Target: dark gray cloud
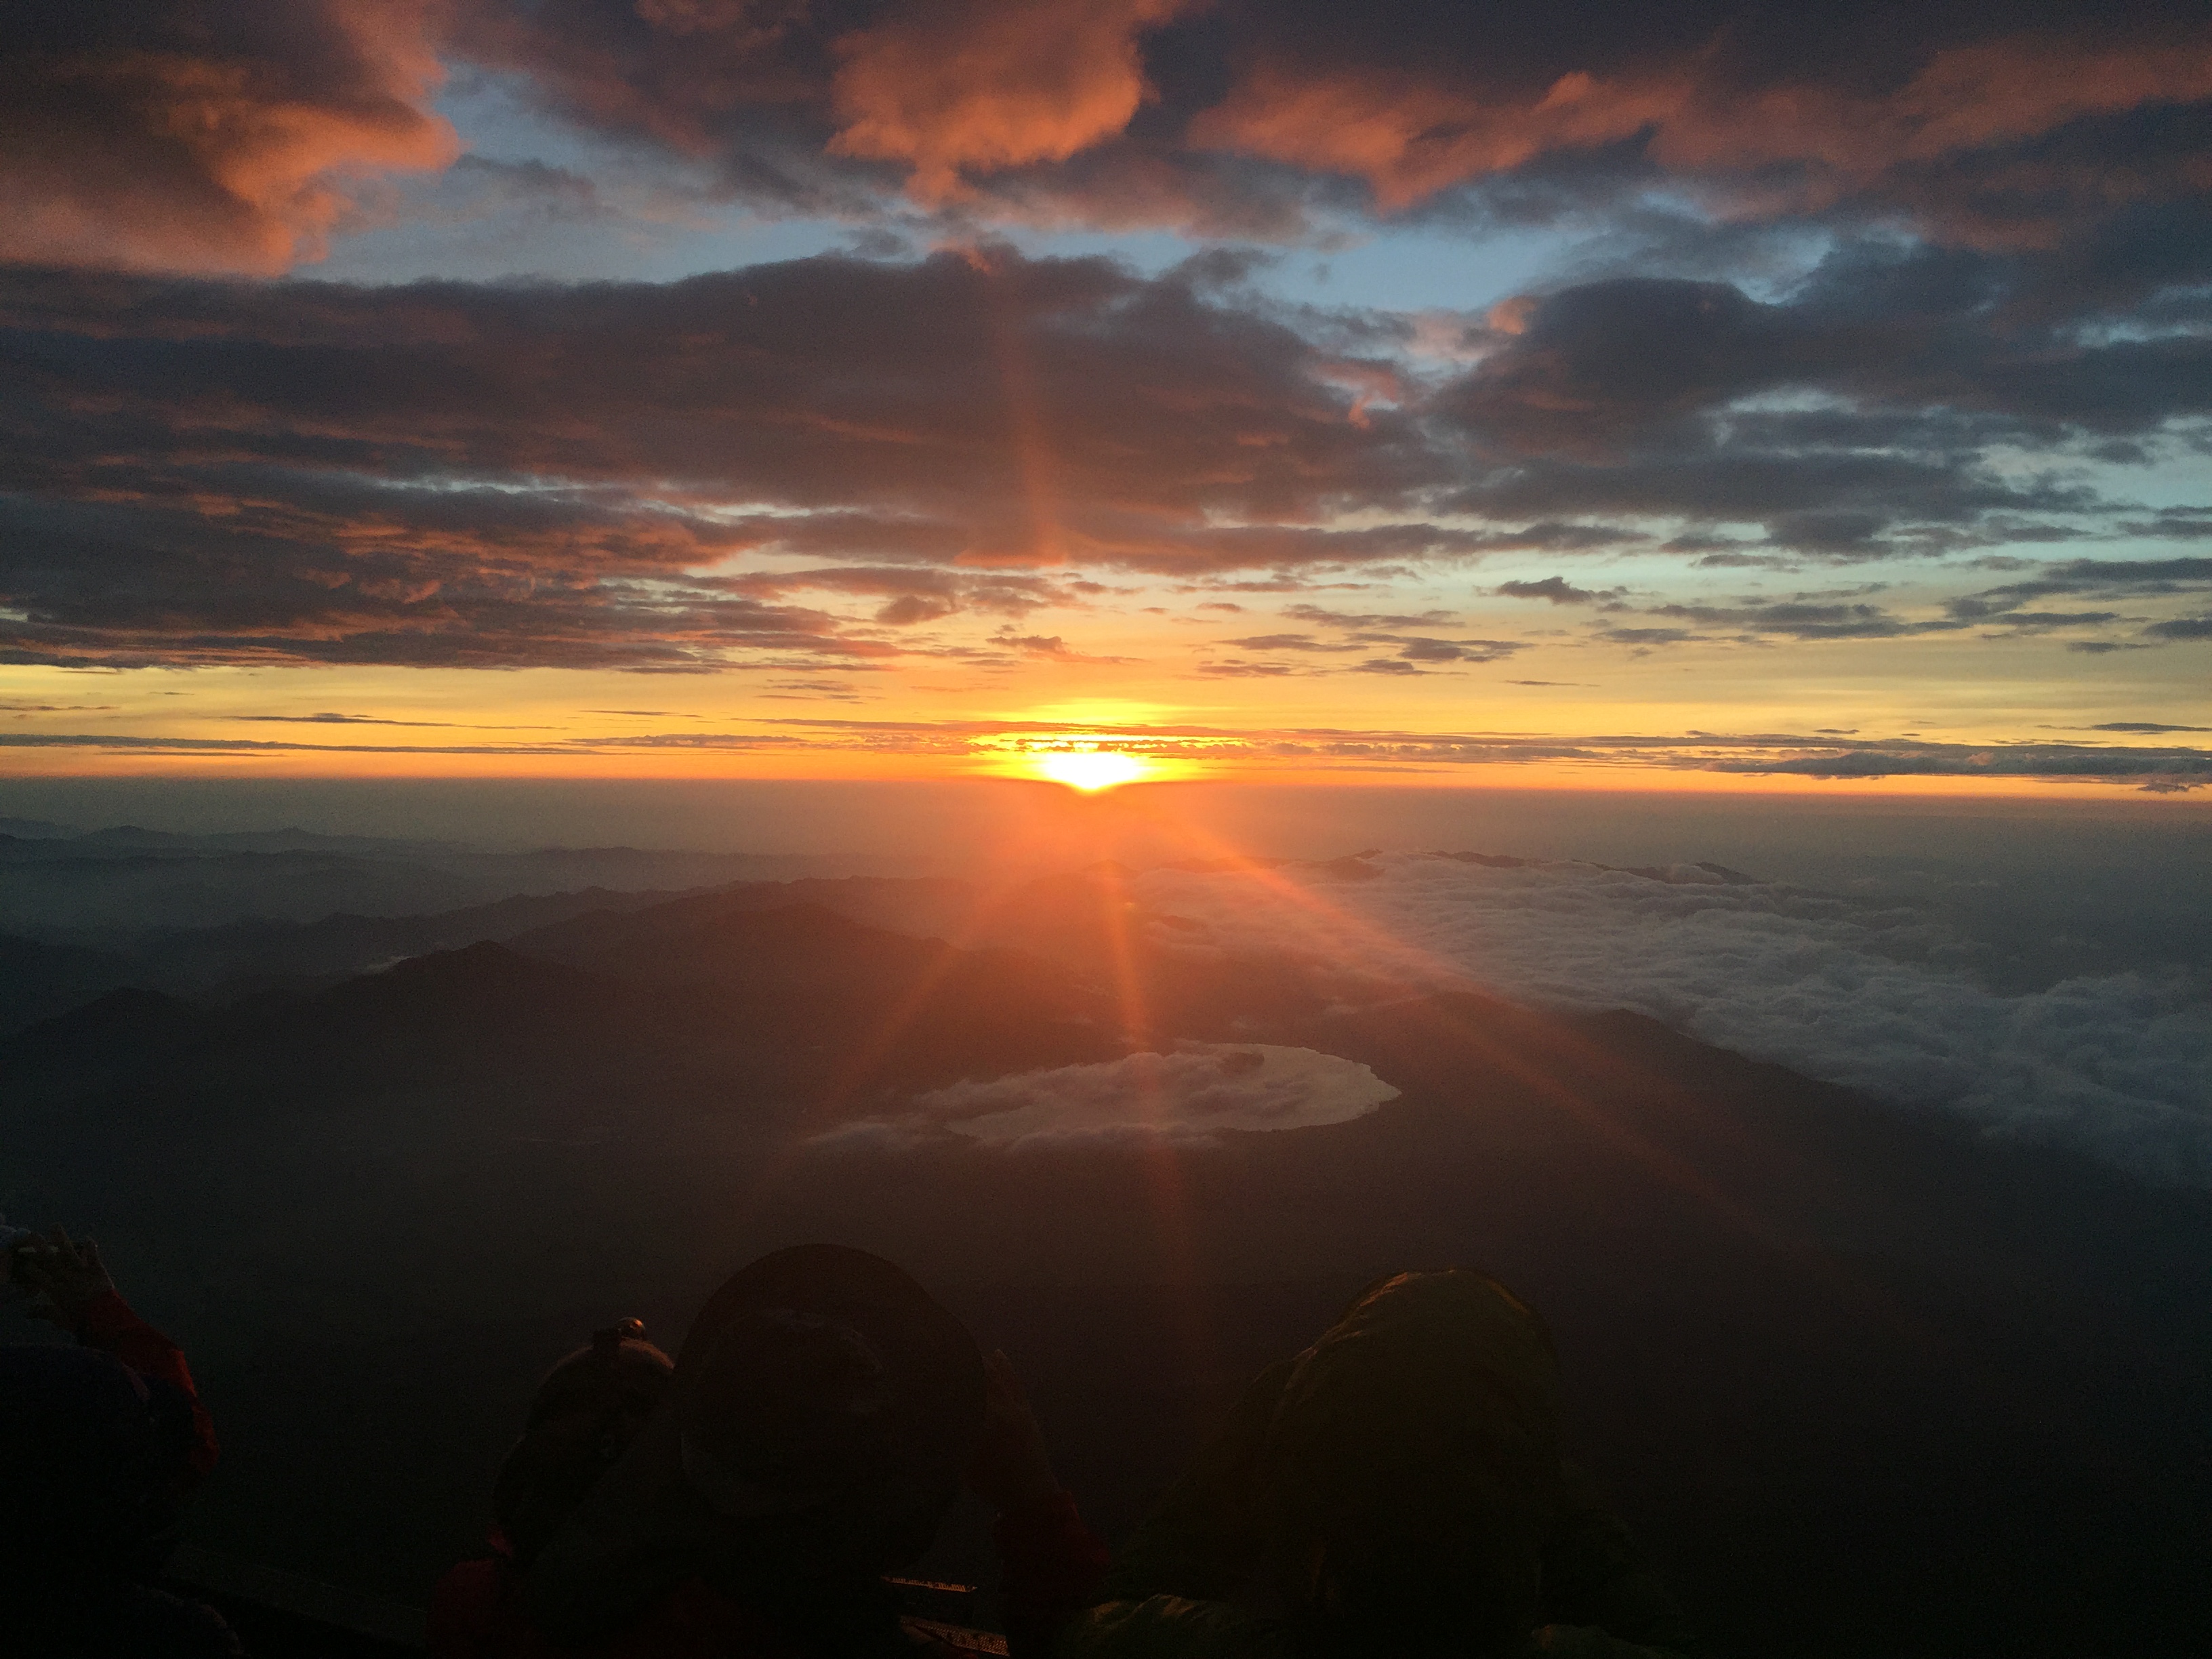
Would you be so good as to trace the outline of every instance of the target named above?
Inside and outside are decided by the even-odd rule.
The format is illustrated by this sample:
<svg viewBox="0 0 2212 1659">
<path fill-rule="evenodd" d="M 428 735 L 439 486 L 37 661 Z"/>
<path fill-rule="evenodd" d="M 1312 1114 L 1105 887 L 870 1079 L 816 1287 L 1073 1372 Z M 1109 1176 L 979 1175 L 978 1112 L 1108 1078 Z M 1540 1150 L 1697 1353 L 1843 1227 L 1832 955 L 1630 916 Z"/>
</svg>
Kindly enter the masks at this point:
<svg viewBox="0 0 2212 1659">
<path fill-rule="evenodd" d="M 1486 663 L 1505 659 L 1518 652 L 1530 648 L 1528 641 L 1484 639 L 1452 640 L 1432 636 L 1362 632 L 1350 637 L 1362 645 L 1393 645 L 1398 647 L 1398 658 L 1408 662 L 1437 664 L 1456 662 Z"/>
<path fill-rule="evenodd" d="M 1598 592 L 1577 586 L 1560 576 L 1555 575 L 1534 580 L 1509 580 L 1492 590 L 1500 597 L 1545 600 L 1555 605 L 1579 605 L 1596 603 L 1607 596 Z"/>
<path fill-rule="evenodd" d="M 485 724 L 481 722 L 410 720 L 325 711 L 306 714 L 251 714 L 226 716 L 228 720 L 242 723 L 299 724 L 321 726 L 366 726 L 486 731 L 556 731 L 561 727 L 544 725 Z"/>
<path fill-rule="evenodd" d="M 2149 637 L 2169 641 L 2197 641 L 2212 639 L 2212 615 L 2171 619 L 2149 624 L 2142 631 Z"/>
<path fill-rule="evenodd" d="M 1279 633 L 1231 639 L 1223 643 L 1249 650 L 1260 651 L 1290 651 L 1309 653 L 1340 653 L 1358 651 L 1361 646 L 1348 641 L 1328 641 L 1307 633 Z"/>
<path fill-rule="evenodd" d="M 1907 616 L 1850 593 L 1878 591 L 1879 585 L 1840 594 L 1811 593 L 1787 600 L 1747 600 L 1733 605 L 1662 604 L 1633 610 L 1636 617 L 1662 619 L 1668 627 L 1624 622 L 1598 627 L 1595 638 L 1644 647 L 1719 638 L 1749 642 L 1783 638 L 1806 641 L 1898 638 L 1975 631 L 1988 638 L 2045 635 L 2119 626 L 2131 629 L 2135 637 L 2072 639 L 2065 643 L 2070 651 L 2101 653 L 2201 637 L 2187 617 L 2148 623 L 2142 616 L 2110 609 L 2051 609 L 2037 604 L 2054 595 L 2088 595 L 2130 602 L 2212 590 L 2212 559 L 2160 561 L 2075 560 L 2039 567 L 2008 559 L 2008 565 L 2036 572 L 2025 579 L 1948 599 L 1937 615 Z M 1617 613 L 1631 609 L 1617 603 L 1608 608 Z"/>
<path fill-rule="evenodd" d="M 1030 260 L 998 248 L 894 264 L 825 257 L 655 285 L 249 286 L 18 270 L 0 276 L 0 660 L 74 664 L 303 661 L 707 672 L 731 665 L 860 666 L 945 649 L 939 625 L 1111 602 L 1123 572 L 1222 591 L 1299 592 L 1353 572 L 1371 581 L 1504 552 L 1572 554 L 1650 546 L 1632 514 L 1684 522 L 1673 547 L 1718 564 L 1940 556 L 2195 521 L 2109 501 L 2077 474 L 2087 445 L 2117 434 L 2167 447 L 2212 402 L 2212 337 L 2099 335 L 2010 305 L 2012 256 L 1844 246 L 1795 295 L 1768 303 L 1716 283 L 1607 280 L 1540 297 L 1499 323 L 1489 356 L 1439 386 L 1387 352 L 1352 360 L 1200 264 L 1150 279 L 1106 259 Z M 1729 628 L 1807 639 L 2106 629 L 2152 646 L 2201 638 L 2197 620 L 2130 606 L 2204 589 L 2209 561 L 2063 561 L 1966 598 L 1933 620 L 1853 608 L 1690 607 L 1622 622 L 1608 636 L 1638 646 Z M 1293 623 L 1432 636 L 1439 618 L 1292 608 Z M 1394 641 L 1400 660 L 1493 660 L 1508 642 Z M 1566 604 L 1598 591 L 1554 576 L 1495 591 Z"/>
<path fill-rule="evenodd" d="M 1348 629 L 1397 628 L 1449 625 L 1455 620 L 1452 612 L 1437 610 L 1413 614 L 1403 614 L 1340 611 L 1307 602 L 1301 602 L 1284 608 L 1284 616 L 1317 625 Z"/>
<path fill-rule="evenodd" d="M 0 659 L 63 663 L 265 660 L 573 665 L 690 672 L 747 659 L 880 659 L 915 648 L 902 631 L 962 611 L 1016 615 L 1106 592 L 1097 583 L 1035 568 L 1069 564 L 1177 572 L 1463 554 L 1497 537 L 1419 524 L 1338 532 L 1316 526 L 1334 506 L 1411 501 L 1449 465 L 1403 413 L 1353 414 L 1337 365 L 1279 325 L 1099 260 L 1031 263 L 1002 252 L 894 266 L 823 258 L 674 283 L 556 289 L 445 284 L 395 289 L 160 283 L 21 272 L 0 286 L 0 428 L 9 447 L 0 464 Z M 812 558 L 812 568 L 726 577 L 687 574 L 744 553 Z M 872 619 L 842 615 L 837 599 L 876 600 Z"/>
<path fill-rule="evenodd" d="M 2177 595 L 2212 592 L 2212 558 L 2186 557 L 2151 561 L 2074 561 L 2043 567 L 2033 576 L 1949 600 L 1945 608 L 1954 618 L 2022 632 L 2101 624 L 2123 620 L 2122 613 L 2110 611 L 2051 611 L 2030 609 L 2034 603 L 2057 595 L 2136 603 Z M 2185 617 L 2148 622 L 2138 614 L 2133 619 L 2142 623 L 2134 641 L 2100 640 L 2074 642 L 2069 648 L 2094 653 L 2131 648 L 2146 642 L 2164 643 L 2212 637 L 2203 619 Z"/>
<path fill-rule="evenodd" d="M 1787 299 L 1762 303 L 1724 283 L 1628 278 L 1582 284 L 1529 302 L 1488 356 L 1437 397 L 1436 411 L 1464 432 L 1480 471 L 1453 502 L 1486 515 L 1648 513 L 1706 525 L 1759 523 L 1766 544 L 1705 540 L 1723 555 L 1793 554 L 1844 561 L 2081 534 L 2078 527 L 2051 521 L 2104 507 L 2062 468 L 2105 439 L 2140 437 L 2212 409 L 2212 339 L 2188 332 L 2153 338 L 2084 337 L 2081 316 L 2024 313 L 2017 304 L 2024 269 L 2013 257 L 1844 245 Z M 2040 475 L 1991 464 L 1997 450 L 2047 453 L 2054 465 Z M 2186 515 L 2153 521 L 2187 532 Z"/>
<path fill-rule="evenodd" d="M 1200 663 L 1193 672 L 1199 677 L 1231 678 L 1275 678 L 1309 676 L 1322 672 L 1292 664 L 1269 662 L 1252 662 L 1239 659 L 1230 659 L 1217 662 Z"/>
</svg>

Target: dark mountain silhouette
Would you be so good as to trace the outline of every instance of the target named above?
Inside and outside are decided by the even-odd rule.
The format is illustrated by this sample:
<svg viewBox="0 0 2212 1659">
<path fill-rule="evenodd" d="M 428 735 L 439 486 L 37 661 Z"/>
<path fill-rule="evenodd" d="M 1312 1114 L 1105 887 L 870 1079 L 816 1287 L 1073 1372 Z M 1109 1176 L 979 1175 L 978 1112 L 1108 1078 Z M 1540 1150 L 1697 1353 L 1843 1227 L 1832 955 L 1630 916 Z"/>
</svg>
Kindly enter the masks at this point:
<svg viewBox="0 0 2212 1659">
<path fill-rule="evenodd" d="M 130 958 L 115 953 L 0 933 L 0 1037 L 78 1006 L 130 981 L 141 971 Z"/>
<path fill-rule="evenodd" d="M 125 937 L 118 942 L 159 982 L 201 988 L 220 999 L 228 986 L 250 981 L 272 983 L 283 977 L 363 973 L 407 957 L 485 941 L 500 941 L 580 914 L 616 912 L 665 902 L 679 896 L 655 889 L 632 893 L 596 887 L 574 892 L 515 896 L 485 904 L 419 915 L 378 916 L 339 913 L 310 922 L 246 921 L 204 929 L 170 929 Z"/>
<path fill-rule="evenodd" d="M 147 993 L 128 1006 L 169 1010 L 159 1047 L 112 1040 L 125 1008 L 105 1002 L 26 1032 L 15 1045 L 27 1060 L 0 1089 L 30 1109 L 46 1097 L 37 1071 L 116 1075 L 107 1098 L 88 1109 L 245 1131 L 267 1121 L 385 1102 L 394 1123 L 461 1111 L 477 1127 L 555 1122 L 640 1098 L 672 1109 L 769 1111 L 778 1123 L 793 1115 L 855 1114 L 884 1096 L 1002 1072 L 1100 1058 L 1121 1051 L 1090 999 L 1063 969 L 1003 951 L 974 951 L 863 927 L 813 905 L 772 910 L 678 911 L 683 921 L 643 939 L 568 941 L 569 961 L 487 942 L 422 956 L 307 997 L 194 1011 Z"/>
<path fill-rule="evenodd" d="M 140 988 L 128 987 L 110 991 L 66 1013 L 33 1025 L 0 1043 L 0 1066 L 21 1075 L 68 1069 L 81 1078 L 113 1075 L 161 1062 L 198 1039 L 205 1029 L 205 1011 L 191 1003 Z"/>
<path fill-rule="evenodd" d="M 601 907 L 601 914 L 580 913 L 568 921 L 550 921 L 540 931 L 509 935 L 519 948 L 564 959 L 601 953 L 648 941 L 692 936 L 725 919 L 753 912 L 809 904 L 848 920 L 921 938 L 939 938 L 966 945 L 977 942 L 966 924 L 977 909 L 978 894 L 972 884 L 954 879 L 852 877 L 731 884 L 704 893 L 682 896 L 647 906 Z"/>
</svg>

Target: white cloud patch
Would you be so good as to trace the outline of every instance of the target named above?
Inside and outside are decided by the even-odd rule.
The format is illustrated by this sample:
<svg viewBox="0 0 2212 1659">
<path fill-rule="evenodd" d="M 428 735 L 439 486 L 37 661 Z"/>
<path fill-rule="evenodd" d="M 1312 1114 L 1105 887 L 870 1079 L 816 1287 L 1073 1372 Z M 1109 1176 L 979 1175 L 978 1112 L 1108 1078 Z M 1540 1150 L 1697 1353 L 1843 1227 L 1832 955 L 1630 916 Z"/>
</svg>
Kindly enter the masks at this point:
<svg viewBox="0 0 2212 1659">
<path fill-rule="evenodd" d="M 1392 986 L 1476 984 L 1528 1004 L 1560 1008 L 1638 1010 L 1705 1042 L 1901 1103 L 1952 1110 L 1995 1132 L 2067 1142 L 2150 1180 L 2212 1187 L 2212 1015 L 2200 987 L 2134 974 L 2072 979 L 2030 994 L 1997 994 L 1960 966 L 1971 947 L 1915 910 L 1877 908 L 1695 866 L 1645 873 L 1565 863 L 1488 865 L 1436 854 L 1401 854 L 1251 875 L 1165 869 L 1146 872 L 1134 886 L 1146 908 L 1202 924 L 1164 936 L 1243 954 L 1289 951 L 1316 963 L 1354 1001 Z"/>
<path fill-rule="evenodd" d="M 1018 1149 L 1104 1140 L 1157 1139 L 1188 1145 L 1209 1143 L 1225 1131 L 1278 1131 L 1343 1122 L 1364 1115 L 1399 1093 L 1362 1063 L 1309 1049 L 1263 1044 L 1227 1045 L 1188 1043 L 1168 1053 L 1139 1052 L 1113 1061 L 1040 1070 L 981 1082 L 966 1081 L 916 1097 L 910 1112 L 896 1119 L 856 1122 L 815 1139 L 816 1146 L 848 1148 L 896 1147 L 955 1134 L 994 1148 Z"/>
</svg>

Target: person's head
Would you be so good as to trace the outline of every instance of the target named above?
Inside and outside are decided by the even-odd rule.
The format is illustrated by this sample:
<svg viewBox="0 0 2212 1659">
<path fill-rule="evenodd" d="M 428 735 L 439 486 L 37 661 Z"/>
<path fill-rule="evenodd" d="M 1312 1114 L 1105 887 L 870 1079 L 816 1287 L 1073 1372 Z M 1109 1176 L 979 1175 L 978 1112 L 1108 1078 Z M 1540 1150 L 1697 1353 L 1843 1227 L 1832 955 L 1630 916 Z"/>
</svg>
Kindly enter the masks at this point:
<svg viewBox="0 0 2212 1659">
<path fill-rule="evenodd" d="M 175 1539 L 179 1486 L 191 1439 L 190 1401 L 169 1384 L 141 1377 L 110 1354 L 84 1347 L 27 1345 L 0 1347 L 0 1494 L 4 1494 L 15 1558 L 26 1552 L 137 1577 L 155 1571 Z"/>
<path fill-rule="evenodd" d="M 817 1244 L 781 1251 L 754 1262 L 726 1282 L 694 1322 L 678 1363 L 675 1407 L 684 1482 L 721 1516 L 771 1536 L 803 1537 L 818 1565 L 869 1577 L 907 1564 L 927 1547 L 956 1497 L 983 1429 L 986 1391 L 982 1358 L 969 1331 L 900 1268 L 866 1251 Z"/>
<path fill-rule="evenodd" d="M 642 1323 L 632 1318 L 595 1333 L 591 1343 L 564 1358 L 543 1378 L 532 1397 L 522 1436 L 501 1467 L 494 1494 L 495 1516 L 515 1559 L 526 1561 L 549 1540 L 602 1474 L 617 1462 L 670 1393 L 674 1365 L 666 1354 L 645 1340 Z"/>
<path fill-rule="evenodd" d="M 1327 1651 L 1474 1656 L 1506 1650 L 1530 1627 L 1538 1599 L 1540 1542 L 1556 1503 L 1560 1462 L 1558 1359 L 1542 1320 L 1495 1279 L 1476 1272 L 1396 1274 L 1370 1287 L 1295 1364 L 1267 1435 L 1264 1498 L 1275 1574 L 1286 1597 Z"/>
</svg>

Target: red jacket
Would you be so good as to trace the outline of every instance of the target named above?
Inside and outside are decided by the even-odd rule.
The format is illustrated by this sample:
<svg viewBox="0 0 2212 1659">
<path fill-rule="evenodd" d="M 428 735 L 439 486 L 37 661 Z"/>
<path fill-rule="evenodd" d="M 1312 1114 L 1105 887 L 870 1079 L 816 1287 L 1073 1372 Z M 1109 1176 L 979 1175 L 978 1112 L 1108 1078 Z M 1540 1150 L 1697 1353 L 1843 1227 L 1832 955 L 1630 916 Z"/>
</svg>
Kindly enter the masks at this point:
<svg viewBox="0 0 2212 1659">
<path fill-rule="evenodd" d="M 520 1578 L 505 1554 L 456 1565 L 441 1580 L 434 1593 L 428 1626 L 432 1659 L 799 1659 L 797 1650 L 757 1615 L 698 1579 L 683 1583 L 644 1620 L 602 1643 L 581 1649 L 554 1647 L 527 1623 L 519 1609 Z M 994 1532 L 1003 1568 L 1008 1652 L 1012 1659 L 1043 1659 L 1060 1628 L 1089 1603 L 1107 1563 L 1106 1547 L 1081 1520 L 1072 1496 L 1057 1491 L 1038 1504 L 1001 1515 Z M 917 1643 L 916 1655 L 950 1654 L 953 1650 Z"/>
<path fill-rule="evenodd" d="M 190 1402 L 194 1438 L 186 1460 L 194 1482 L 213 1471 L 219 1452 L 210 1418 L 202 1404 L 180 1347 L 138 1316 L 116 1291 L 110 1290 L 86 1303 L 75 1321 L 75 1333 L 82 1344 L 109 1352 L 141 1376 L 159 1380 L 180 1389 Z"/>
</svg>

